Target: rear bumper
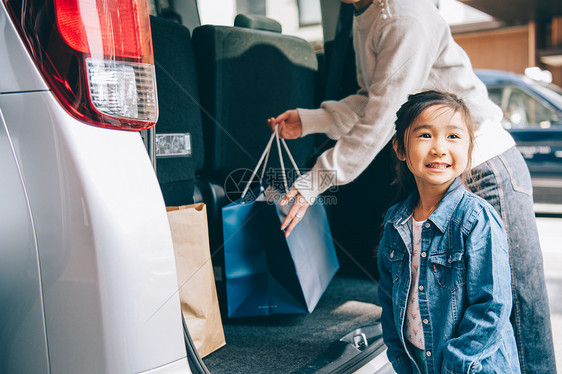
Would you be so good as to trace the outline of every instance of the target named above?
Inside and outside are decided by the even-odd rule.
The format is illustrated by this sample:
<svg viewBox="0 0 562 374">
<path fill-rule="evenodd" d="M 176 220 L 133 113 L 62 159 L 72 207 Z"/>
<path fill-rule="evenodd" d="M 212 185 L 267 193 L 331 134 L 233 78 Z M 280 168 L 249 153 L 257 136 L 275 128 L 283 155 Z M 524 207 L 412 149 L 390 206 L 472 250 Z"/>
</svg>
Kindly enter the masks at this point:
<svg viewBox="0 0 562 374">
<path fill-rule="evenodd" d="M 179 360 L 155 369 L 154 369 L 140 373 L 138 374 L 187 374 L 191 373 L 187 359 L 188 358 L 184 358 Z"/>
</svg>

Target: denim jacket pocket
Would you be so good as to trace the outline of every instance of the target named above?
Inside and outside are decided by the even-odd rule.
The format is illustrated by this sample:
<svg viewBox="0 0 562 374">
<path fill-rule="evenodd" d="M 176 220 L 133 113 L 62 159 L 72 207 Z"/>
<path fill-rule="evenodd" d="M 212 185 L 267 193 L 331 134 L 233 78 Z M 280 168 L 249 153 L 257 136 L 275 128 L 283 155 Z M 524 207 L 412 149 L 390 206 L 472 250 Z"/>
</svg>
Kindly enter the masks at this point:
<svg viewBox="0 0 562 374">
<path fill-rule="evenodd" d="M 440 286 L 449 290 L 454 291 L 466 283 L 466 272 L 464 260 L 464 255 L 462 251 L 455 251 L 453 252 L 449 252 L 437 254 L 433 254 L 428 257 L 437 282 Z"/>
<path fill-rule="evenodd" d="M 390 265 L 392 274 L 392 282 L 395 283 L 399 278 L 402 272 L 405 255 L 404 251 L 394 249 L 389 252 L 385 252 L 386 260 Z"/>
</svg>

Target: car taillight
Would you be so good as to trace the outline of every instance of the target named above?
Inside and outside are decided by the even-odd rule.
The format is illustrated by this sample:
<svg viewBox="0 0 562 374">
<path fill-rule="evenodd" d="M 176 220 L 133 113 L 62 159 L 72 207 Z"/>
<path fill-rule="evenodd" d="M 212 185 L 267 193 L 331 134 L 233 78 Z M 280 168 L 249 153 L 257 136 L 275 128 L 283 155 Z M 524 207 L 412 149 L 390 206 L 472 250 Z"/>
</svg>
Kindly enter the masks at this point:
<svg viewBox="0 0 562 374">
<path fill-rule="evenodd" d="M 142 130 L 155 125 L 158 115 L 154 62 L 147 0 L 4 0 L 15 24 L 27 47 L 50 88 L 64 108 L 77 119 L 98 126 L 117 129 Z"/>
</svg>

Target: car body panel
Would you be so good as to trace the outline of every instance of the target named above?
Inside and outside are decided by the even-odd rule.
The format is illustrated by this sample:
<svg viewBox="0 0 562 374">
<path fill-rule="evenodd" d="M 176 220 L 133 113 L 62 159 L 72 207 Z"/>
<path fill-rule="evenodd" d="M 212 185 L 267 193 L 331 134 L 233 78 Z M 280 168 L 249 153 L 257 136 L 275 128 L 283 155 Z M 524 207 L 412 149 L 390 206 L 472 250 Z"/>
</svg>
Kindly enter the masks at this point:
<svg viewBox="0 0 562 374">
<path fill-rule="evenodd" d="M 32 60 L 31 60 L 25 47 L 13 24 L 9 18 L 4 3 L 0 1 L 0 72 L 3 72 L 0 81 L 0 93 L 29 91 L 42 90 L 47 90 L 48 88 Z"/>
<path fill-rule="evenodd" d="M 46 334 L 36 240 L 30 209 L 17 162 L 13 150 L 10 137 L 0 111 L 0 169 L 2 173 L 0 180 L 0 206 L 2 210 L 0 217 L 0 294 L 0 326 L 0 372 L 7 373 L 20 371 L 40 374 L 49 372 Z M 27 359 L 28 355 L 32 355 L 34 360 Z"/>
<path fill-rule="evenodd" d="M 49 91 L 22 94 L 0 95 L 0 102 L 21 168 L 37 234 L 51 367 L 54 372 L 84 372 L 83 367 L 91 368 L 92 372 L 139 372 L 154 368 L 185 357 L 172 243 L 163 200 L 148 156 L 138 133 L 101 129 L 72 120 L 58 105 Z M 30 104 L 34 111 L 24 110 Z"/>
<path fill-rule="evenodd" d="M 543 176 L 562 177 L 562 125 L 555 125 L 550 128 L 546 129 L 537 128 L 533 129 L 512 129 L 510 132 L 515 140 L 519 150 L 520 150 L 533 174 L 538 177 Z"/>
<path fill-rule="evenodd" d="M 191 373 L 187 358 L 182 359 L 172 363 L 144 372 L 138 374 L 189 374 Z"/>
<path fill-rule="evenodd" d="M 385 345 L 383 350 L 374 358 L 352 374 L 370 374 L 374 373 L 381 374 L 391 374 L 395 373 L 395 372 L 387 356 L 387 350 Z"/>
</svg>

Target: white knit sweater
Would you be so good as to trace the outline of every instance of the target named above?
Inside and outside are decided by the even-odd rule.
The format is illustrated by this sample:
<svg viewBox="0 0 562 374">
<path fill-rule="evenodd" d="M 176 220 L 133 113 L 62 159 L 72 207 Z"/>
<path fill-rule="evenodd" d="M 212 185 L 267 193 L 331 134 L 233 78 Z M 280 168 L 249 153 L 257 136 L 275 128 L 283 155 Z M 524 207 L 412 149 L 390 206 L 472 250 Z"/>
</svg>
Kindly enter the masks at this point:
<svg viewBox="0 0 562 374">
<path fill-rule="evenodd" d="M 325 133 L 331 138 L 337 140 L 335 146 L 322 154 L 311 171 L 299 178 L 294 185 L 310 204 L 318 195 L 332 186 L 346 184 L 358 177 L 393 136 L 395 114 L 408 95 L 430 89 L 452 92 L 466 101 L 477 125 L 476 141 L 473 157 L 473 167 L 504 152 L 515 144 L 511 136 L 501 127 L 502 110 L 488 99 L 486 87 L 475 75 L 467 55 L 453 39 L 448 25 L 430 0 L 385 0 L 373 2 L 365 11 L 354 18 L 353 35 L 357 69 L 357 77 L 360 88 L 357 93 L 341 100 L 323 102 L 320 109 L 298 109 L 303 125 L 303 136 L 313 133 Z"/>
</svg>

